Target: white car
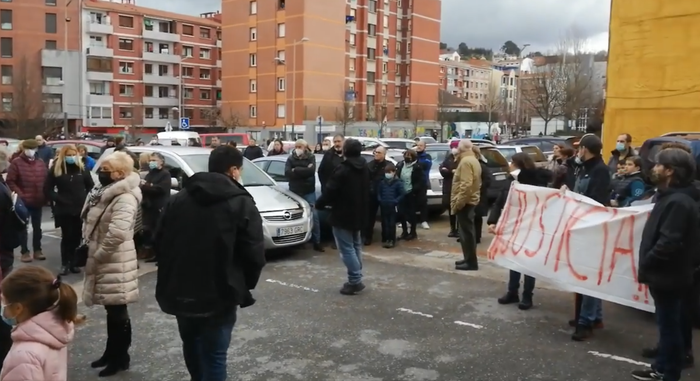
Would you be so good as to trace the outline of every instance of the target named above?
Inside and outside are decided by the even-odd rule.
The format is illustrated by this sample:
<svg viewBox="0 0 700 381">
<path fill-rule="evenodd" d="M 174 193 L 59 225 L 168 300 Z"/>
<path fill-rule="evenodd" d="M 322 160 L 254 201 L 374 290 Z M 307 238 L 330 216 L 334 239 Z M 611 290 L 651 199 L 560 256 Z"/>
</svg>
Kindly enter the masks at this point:
<svg viewBox="0 0 700 381">
<path fill-rule="evenodd" d="M 387 149 L 391 147 L 379 139 L 376 138 L 366 137 L 348 136 L 344 139 L 351 139 L 358 140 L 363 146 L 365 150 L 372 150 L 377 147 L 381 146 Z M 333 136 L 323 138 L 332 146 Z"/>
<path fill-rule="evenodd" d="M 547 156 L 545 156 L 539 148 L 533 145 L 499 145 L 495 147 L 503 154 L 503 155 L 507 160 L 510 164 L 513 155 L 524 152 L 531 156 L 535 163 L 536 167 L 545 167 L 549 163 Z"/>
<path fill-rule="evenodd" d="M 412 139 L 398 138 L 382 138 L 380 140 L 388 145 L 390 149 L 395 149 L 404 150 L 411 149 L 416 146 L 416 141 Z"/>
</svg>

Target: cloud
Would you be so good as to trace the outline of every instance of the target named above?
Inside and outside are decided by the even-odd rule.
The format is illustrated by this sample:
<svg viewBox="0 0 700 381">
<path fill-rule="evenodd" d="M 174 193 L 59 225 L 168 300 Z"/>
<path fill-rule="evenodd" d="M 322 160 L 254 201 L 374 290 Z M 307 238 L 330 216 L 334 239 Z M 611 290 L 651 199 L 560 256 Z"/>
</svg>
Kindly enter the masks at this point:
<svg viewBox="0 0 700 381">
<path fill-rule="evenodd" d="M 609 26 L 610 0 L 442 0 L 441 40 L 451 46 L 456 47 L 460 42 L 464 42 L 469 46 L 499 49 L 505 41 L 511 40 L 520 45 L 531 44 L 528 50 L 546 52 L 554 48 L 562 35 L 573 28 L 578 36 L 588 38 L 591 50 L 607 49 L 607 34 Z"/>
</svg>

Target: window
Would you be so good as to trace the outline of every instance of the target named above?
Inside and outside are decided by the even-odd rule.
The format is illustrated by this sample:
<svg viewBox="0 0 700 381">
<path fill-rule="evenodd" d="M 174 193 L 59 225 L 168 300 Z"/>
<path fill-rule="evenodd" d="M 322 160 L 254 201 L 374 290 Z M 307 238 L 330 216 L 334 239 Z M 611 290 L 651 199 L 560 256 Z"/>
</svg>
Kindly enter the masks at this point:
<svg viewBox="0 0 700 381">
<path fill-rule="evenodd" d="M 388 15 L 384 15 L 383 18 L 383 28 L 388 28 L 389 24 L 389 19 Z"/>
<path fill-rule="evenodd" d="M 190 120 L 193 119 L 194 115 L 194 109 L 190 108 L 185 108 L 183 111 L 183 116 L 190 119 Z"/>
<path fill-rule="evenodd" d="M 159 76 L 168 76 L 169 74 L 169 67 L 166 65 L 159 65 L 158 70 L 159 68 Z"/>
<path fill-rule="evenodd" d="M 133 41 L 132 39 L 128 39 L 120 38 L 119 41 L 119 48 L 120 50 L 129 51 L 133 51 Z M 152 46 L 151 44 L 151 50 L 149 51 L 152 51 Z M 147 46 L 150 43 L 146 43 Z"/>
<path fill-rule="evenodd" d="M 285 91 L 285 78 L 281 77 L 280 77 L 278 78 L 277 79 L 277 87 L 278 91 Z"/>
<path fill-rule="evenodd" d="M 164 108 L 160 107 L 162 108 L 158 108 L 158 113 L 159 119 L 169 119 L 169 110 L 168 108 Z"/>
<path fill-rule="evenodd" d="M 367 83 L 375 83 L 375 77 L 376 73 L 374 72 L 366 72 L 366 79 Z"/>
<path fill-rule="evenodd" d="M 112 58 L 107 58 L 87 57 L 87 70 L 97 72 L 107 72 L 111 73 L 113 70 L 113 65 L 112 67 L 113 62 Z"/>
<path fill-rule="evenodd" d="M 13 42 L 12 38 L 0 38 L 0 57 L 5 58 L 11 58 L 13 55 Z"/>
<path fill-rule="evenodd" d="M 201 89 L 200 92 L 200 99 L 203 100 L 210 100 L 211 98 L 211 90 L 207 89 Z"/>
<path fill-rule="evenodd" d="M 90 113 L 89 117 L 92 119 L 112 119 L 112 108 L 110 107 L 91 107 L 90 109 Z M 90 150 L 90 148 L 87 149 Z M 89 147 L 91 146 L 86 146 Z"/>
<path fill-rule="evenodd" d="M 249 92 L 252 93 L 256 93 L 257 91 L 257 81 L 253 79 L 249 80 Z"/>
<path fill-rule="evenodd" d="M 368 35 L 373 37 L 376 36 L 376 25 L 372 24 L 368 24 Z"/>
<path fill-rule="evenodd" d="M 354 34 L 350 34 L 349 41 L 348 41 L 351 47 L 356 45 L 356 35 Z"/>
<path fill-rule="evenodd" d="M 45 49 L 50 50 L 56 50 L 57 48 L 57 41 L 55 40 L 46 40 L 45 43 Z"/>
<path fill-rule="evenodd" d="M 184 25 L 183 23 L 182 28 L 182 34 L 188 36 L 194 36 L 194 27 L 191 25 Z"/>
<path fill-rule="evenodd" d="M 252 26 L 249 30 L 249 37 L 250 41 L 256 41 L 257 39 L 257 28 L 253 27 Z"/>
<path fill-rule="evenodd" d="M 144 67 L 144 74 L 147 74 L 152 75 L 153 73 L 153 65 L 151 64 L 145 64 Z"/>
<path fill-rule="evenodd" d="M 257 65 L 257 58 L 256 54 L 250 54 L 249 57 L 249 65 L 252 67 L 256 67 Z"/>
<path fill-rule="evenodd" d="M 44 107 L 44 111 L 48 113 L 63 113 L 62 104 L 63 98 L 61 94 L 45 94 L 43 101 Z"/>
<path fill-rule="evenodd" d="M 52 6 L 56 6 L 57 4 L 57 0 L 45 0 L 45 5 Z"/>
<path fill-rule="evenodd" d="M 120 84 L 119 87 L 119 93 L 121 96 L 132 97 L 134 94 L 134 86 L 132 85 Z"/>
<path fill-rule="evenodd" d="M 257 116 L 257 107 L 254 105 L 249 105 L 249 117 L 254 118 L 258 117 Z"/>
<path fill-rule="evenodd" d="M 279 23 L 277 26 L 277 36 L 281 38 L 286 36 L 286 27 L 285 23 Z"/>
<path fill-rule="evenodd" d="M 184 67 L 183 65 L 182 70 L 182 76 L 186 78 L 190 78 L 193 77 L 194 69 L 193 67 Z"/>
<path fill-rule="evenodd" d="M 13 82 L 13 67 L 10 65 L 2 65 L 0 71 L 1 69 L 1 84 L 4 85 L 11 85 Z"/>
<path fill-rule="evenodd" d="M 57 33 L 57 15 L 54 13 L 49 13 L 45 14 L 45 33 L 48 33 L 53 34 Z"/>
<path fill-rule="evenodd" d="M 186 99 L 193 99 L 194 97 L 194 89 L 192 88 L 183 88 L 183 98 Z"/>
<path fill-rule="evenodd" d="M 395 88 L 395 97 L 398 98 L 400 97 L 400 90 L 398 86 L 396 87 Z"/>
<path fill-rule="evenodd" d="M 144 97 L 153 97 L 154 95 L 154 86 L 150 85 L 146 85 L 144 89 Z"/>
<path fill-rule="evenodd" d="M 211 51 L 210 49 L 200 48 L 199 55 L 200 59 L 210 59 L 211 55 Z"/>
<path fill-rule="evenodd" d="M 42 67 L 42 76 L 44 85 L 55 86 L 61 85 L 62 81 L 62 67 Z"/>
<path fill-rule="evenodd" d="M 277 118 L 285 118 L 286 114 L 285 105 L 283 104 L 278 104 L 277 107 Z"/>
<path fill-rule="evenodd" d="M 210 39 L 211 37 L 211 33 L 210 29 L 206 28 L 200 28 L 200 38 L 206 39 Z"/>
<path fill-rule="evenodd" d="M 353 20 L 356 20 L 356 9 L 352 8 L 351 7 L 349 15 L 351 16 Z"/>
<path fill-rule="evenodd" d="M 251 1 L 250 3 L 249 12 L 250 10 L 250 15 L 256 15 L 257 13 L 257 2 L 255 1 Z"/>
<path fill-rule="evenodd" d="M 118 24 L 120 27 L 127 28 L 133 28 L 134 26 L 134 21 L 133 17 L 129 16 L 120 15 L 118 20 Z"/>
<path fill-rule="evenodd" d="M 0 11 L 0 29 L 5 30 L 12 30 L 13 28 L 13 15 L 12 10 L 6 10 L 4 9 Z"/>
<path fill-rule="evenodd" d="M 120 65 L 119 72 L 122 74 L 133 74 L 134 72 L 134 63 L 132 62 L 123 62 L 123 61 L 118 64 Z"/>
<path fill-rule="evenodd" d="M 285 0 L 278 0 L 278 9 L 283 10 L 285 9 Z"/>
<path fill-rule="evenodd" d="M 11 93 L 3 93 L 1 94 L 2 102 L 2 111 L 5 112 L 10 112 L 12 111 L 13 99 L 13 94 Z"/>
<path fill-rule="evenodd" d="M 375 60 L 376 58 L 376 50 L 373 48 L 367 48 L 367 59 L 370 60 Z"/>
<path fill-rule="evenodd" d="M 288 182 L 290 178 L 287 178 L 285 173 L 286 171 L 286 163 L 282 161 L 278 161 L 270 161 L 266 172 L 273 180 L 283 182 Z"/>
<path fill-rule="evenodd" d="M 193 57 L 194 47 L 192 46 L 182 46 L 182 56 L 185 57 Z"/>
<path fill-rule="evenodd" d="M 377 2 L 374 0 L 370 0 L 369 3 L 369 12 L 374 13 L 378 12 L 377 11 Z"/>
<path fill-rule="evenodd" d="M 167 98 L 171 97 L 171 92 L 169 87 L 163 86 L 159 86 L 158 89 L 158 97 L 161 98 Z"/>
<path fill-rule="evenodd" d="M 159 48 L 158 52 L 161 54 L 171 54 L 170 46 L 167 44 L 159 44 Z"/>
<path fill-rule="evenodd" d="M 276 56 L 279 61 L 285 61 L 286 63 L 286 55 L 284 50 L 280 50 L 278 51 L 277 52 L 277 56 Z"/>
<path fill-rule="evenodd" d="M 411 53 L 411 42 L 407 42 L 406 48 L 406 52 L 409 53 Z"/>
<path fill-rule="evenodd" d="M 389 63 L 385 62 L 384 61 L 382 69 L 383 73 L 388 73 L 388 64 Z"/>
<path fill-rule="evenodd" d="M 148 108 L 145 108 L 144 115 L 145 119 L 153 119 L 153 116 L 154 108 L 150 107 L 146 107 Z"/>
<path fill-rule="evenodd" d="M 199 78 L 202 79 L 210 79 L 211 77 L 211 71 L 210 69 L 200 68 L 199 73 L 200 73 Z"/>
<path fill-rule="evenodd" d="M 354 71 L 355 69 L 355 65 L 356 61 L 355 58 L 350 58 L 349 61 L 349 69 L 350 71 Z"/>
</svg>

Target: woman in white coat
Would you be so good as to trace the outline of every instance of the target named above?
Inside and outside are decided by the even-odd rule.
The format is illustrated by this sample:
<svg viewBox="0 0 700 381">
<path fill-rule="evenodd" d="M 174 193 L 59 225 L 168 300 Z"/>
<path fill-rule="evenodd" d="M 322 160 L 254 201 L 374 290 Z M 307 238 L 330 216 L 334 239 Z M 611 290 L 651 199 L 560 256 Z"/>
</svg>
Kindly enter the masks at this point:
<svg viewBox="0 0 700 381">
<path fill-rule="evenodd" d="M 82 212 L 83 222 L 83 236 L 88 242 L 88 257 L 85 269 L 83 300 L 87 306 L 103 305 L 107 313 L 107 339 L 105 352 L 101 358 L 91 364 L 93 368 L 105 368 L 98 374 L 101 378 L 129 368 L 130 358 L 128 351 L 131 344 L 131 325 L 126 304 L 138 301 L 138 264 L 134 241 L 134 223 L 142 197 L 140 187 L 140 175 L 134 171 L 133 159 L 125 152 L 115 152 L 103 160 L 97 172 L 99 183 L 89 194 Z"/>
</svg>

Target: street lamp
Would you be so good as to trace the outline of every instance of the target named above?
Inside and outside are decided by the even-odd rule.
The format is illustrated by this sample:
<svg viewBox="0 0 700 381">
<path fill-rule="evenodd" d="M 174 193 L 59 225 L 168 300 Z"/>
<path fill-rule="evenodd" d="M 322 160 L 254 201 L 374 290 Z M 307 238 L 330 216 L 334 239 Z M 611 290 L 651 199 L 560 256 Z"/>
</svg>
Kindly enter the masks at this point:
<svg viewBox="0 0 700 381">
<path fill-rule="evenodd" d="M 296 63 L 297 59 L 296 50 L 297 45 L 309 41 L 309 38 L 303 37 L 299 40 L 294 40 L 293 44 L 292 77 L 292 85 L 291 90 L 292 96 L 291 100 L 292 112 L 291 111 L 292 119 L 292 125 L 291 130 L 292 138 L 294 138 L 295 132 L 295 114 L 296 106 L 295 108 L 296 94 L 296 75 L 297 77 L 296 68 Z M 280 57 L 275 57 L 274 61 L 278 62 L 281 64 L 287 65 L 286 64 L 285 60 Z"/>
<path fill-rule="evenodd" d="M 68 24 L 71 20 L 68 14 L 68 8 L 74 0 L 68 0 L 64 8 L 64 44 L 63 46 L 65 55 L 64 58 L 64 66 L 62 69 L 62 78 L 69 65 L 68 58 Z M 63 135 L 68 139 L 68 114 L 64 108 L 63 111 Z M 62 108 L 65 107 L 63 100 L 63 95 L 62 98 Z M 65 93 L 65 87 L 64 89 L 64 95 Z"/>
<path fill-rule="evenodd" d="M 523 44 L 520 52 L 518 61 L 519 65 L 518 69 L 517 86 L 516 92 L 517 96 L 516 103 L 516 129 L 520 129 L 519 128 L 521 122 L 521 118 L 520 114 L 521 110 L 521 82 L 522 74 L 521 70 L 523 53 L 526 48 L 530 46 L 530 44 Z"/>
<path fill-rule="evenodd" d="M 178 98 L 178 106 L 171 109 L 178 112 L 178 116 L 177 123 L 179 128 L 180 123 L 179 119 L 182 117 L 183 103 L 184 103 L 183 98 L 183 85 L 184 79 L 182 63 L 183 62 L 193 57 L 191 56 L 186 56 L 181 58 L 179 69 L 179 74 L 178 79 L 179 79 L 177 96 Z"/>
</svg>

